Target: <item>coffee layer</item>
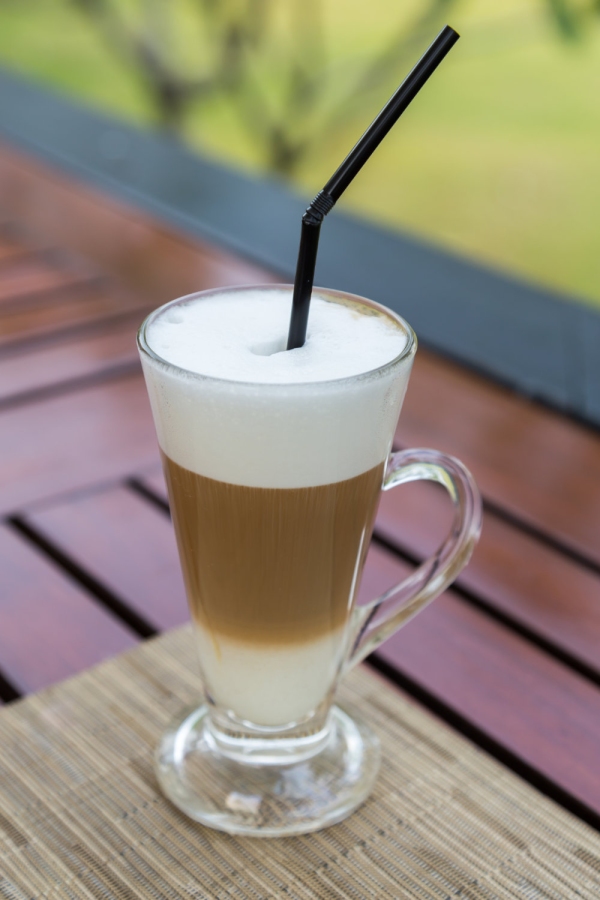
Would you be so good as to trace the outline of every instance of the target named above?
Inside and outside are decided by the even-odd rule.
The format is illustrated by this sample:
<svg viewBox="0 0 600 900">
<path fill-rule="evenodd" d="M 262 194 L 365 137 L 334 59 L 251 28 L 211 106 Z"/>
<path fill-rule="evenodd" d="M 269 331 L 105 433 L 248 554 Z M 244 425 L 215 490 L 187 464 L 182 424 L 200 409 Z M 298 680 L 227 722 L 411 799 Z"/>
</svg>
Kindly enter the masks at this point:
<svg viewBox="0 0 600 900">
<path fill-rule="evenodd" d="M 342 627 L 347 619 L 372 530 L 383 474 L 384 462 L 355 477 L 316 487 L 283 489 L 257 488 L 217 481 L 189 471 L 163 455 L 181 560 L 192 614 L 196 622 L 212 636 L 217 644 L 220 636 L 246 642 L 270 645 L 310 641 Z"/>
</svg>

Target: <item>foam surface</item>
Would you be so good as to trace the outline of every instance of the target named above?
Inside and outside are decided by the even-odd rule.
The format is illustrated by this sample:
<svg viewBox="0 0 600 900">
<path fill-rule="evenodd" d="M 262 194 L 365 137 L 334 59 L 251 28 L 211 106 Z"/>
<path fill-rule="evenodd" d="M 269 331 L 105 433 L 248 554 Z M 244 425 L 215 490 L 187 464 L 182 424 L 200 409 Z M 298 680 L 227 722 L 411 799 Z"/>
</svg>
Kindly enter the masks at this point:
<svg viewBox="0 0 600 900">
<path fill-rule="evenodd" d="M 328 484 L 357 476 L 387 459 L 414 356 L 409 352 L 393 366 L 380 368 L 400 354 L 408 339 L 404 330 L 385 314 L 358 314 L 355 306 L 321 300 L 311 309 L 310 342 L 301 349 L 263 358 L 250 350 L 261 340 L 262 344 L 283 339 L 280 327 L 287 327 L 292 291 L 269 288 L 236 292 L 215 294 L 215 301 L 206 305 L 204 325 L 186 326 L 206 300 L 190 303 L 181 322 L 149 327 L 146 336 L 152 349 L 189 369 L 203 370 L 204 376 L 171 367 L 142 354 L 143 367 L 161 450 L 173 461 L 188 470 L 224 482 L 256 487 L 291 488 Z M 352 352 L 347 354 L 348 344 L 335 350 L 335 322 L 339 319 L 346 335 L 352 332 Z M 265 310 L 277 308 L 280 323 L 265 334 Z M 230 377 L 234 371 L 238 380 L 206 377 L 209 364 Z M 271 372 L 271 380 L 256 381 L 258 370 Z M 242 327 L 239 320 L 247 298 L 251 299 Z M 170 342 L 168 336 L 182 332 L 185 338 Z M 176 319 L 179 307 L 166 311 Z M 367 372 L 349 381 L 344 376 Z M 258 310 L 255 321 L 249 310 Z M 234 337 L 226 337 L 231 327 Z"/>
<path fill-rule="evenodd" d="M 360 312 L 356 306 L 330 302 L 316 294 L 312 298 L 306 344 L 292 351 L 285 351 L 290 313 L 290 296 L 288 291 L 278 290 L 267 292 L 255 290 L 217 294 L 167 310 L 147 329 L 148 344 L 168 362 L 195 373 L 245 382 L 282 383 L 312 382 L 345 377 L 369 371 L 385 364 L 401 354 L 408 336 L 390 318 L 365 307 Z"/>
</svg>

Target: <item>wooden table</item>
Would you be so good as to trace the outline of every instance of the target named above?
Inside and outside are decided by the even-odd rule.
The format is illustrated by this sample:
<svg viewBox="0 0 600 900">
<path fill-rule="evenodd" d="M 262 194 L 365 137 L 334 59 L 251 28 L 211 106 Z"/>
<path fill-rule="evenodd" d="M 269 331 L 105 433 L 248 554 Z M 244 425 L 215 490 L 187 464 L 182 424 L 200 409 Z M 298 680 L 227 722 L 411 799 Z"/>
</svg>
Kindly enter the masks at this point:
<svg viewBox="0 0 600 900">
<path fill-rule="evenodd" d="M 212 247 L 197 245 L 128 209 L 4 154 L 3 169 L 20 188 L 5 211 L 0 237 L 0 530 L 0 696 L 5 703 L 67 677 L 188 618 L 149 407 L 136 355 L 134 334 L 146 311 L 167 297 L 220 284 L 273 280 L 272 275 Z M 548 795 L 596 827 L 600 826 L 600 443 L 596 432 L 420 349 L 397 435 L 397 446 L 431 446 L 459 456 L 473 471 L 485 498 L 484 532 L 473 559 L 454 586 L 384 646 L 370 662 L 402 689 Z M 434 548 L 448 526 L 449 507 L 433 485 L 419 484 L 383 496 L 361 594 L 369 598 L 396 581 Z"/>
</svg>

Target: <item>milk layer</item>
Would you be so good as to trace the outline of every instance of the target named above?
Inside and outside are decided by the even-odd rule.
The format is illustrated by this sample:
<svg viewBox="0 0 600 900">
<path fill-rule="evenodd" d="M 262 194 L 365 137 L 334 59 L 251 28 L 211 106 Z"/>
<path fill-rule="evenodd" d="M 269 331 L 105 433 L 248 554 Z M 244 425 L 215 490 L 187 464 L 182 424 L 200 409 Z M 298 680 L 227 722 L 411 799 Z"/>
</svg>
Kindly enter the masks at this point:
<svg viewBox="0 0 600 900">
<path fill-rule="evenodd" d="M 406 353 L 396 366 L 385 365 L 401 356 L 409 338 L 405 329 L 387 314 L 339 301 L 334 292 L 319 291 L 313 296 L 307 343 L 296 351 L 283 351 L 291 303 L 291 289 L 266 288 L 256 291 L 213 292 L 161 310 L 145 330 L 149 346 L 165 362 L 144 356 L 142 360 L 160 445 L 166 455 L 186 469 L 216 480 L 256 487 L 308 487 L 351 478 L 374 467 L 387 457 L 408 379 L 414 353 Z"/>
<path fill-rule="evenodd" d="M 344 630 L 340 629 L 313 641 L 295 644 L 271 646 L 250 644 L 217 636 L 216 641 L 202 626 L 196 626 L 195 631 L 199 652 L 200 664 L 206 689 L 215 702 L 238 717 L 257 725 L 277 727 L 301 720 L 318 707 L 325 697 L 333 684 L 342 658 L 344 646 Z"/>
</svg>

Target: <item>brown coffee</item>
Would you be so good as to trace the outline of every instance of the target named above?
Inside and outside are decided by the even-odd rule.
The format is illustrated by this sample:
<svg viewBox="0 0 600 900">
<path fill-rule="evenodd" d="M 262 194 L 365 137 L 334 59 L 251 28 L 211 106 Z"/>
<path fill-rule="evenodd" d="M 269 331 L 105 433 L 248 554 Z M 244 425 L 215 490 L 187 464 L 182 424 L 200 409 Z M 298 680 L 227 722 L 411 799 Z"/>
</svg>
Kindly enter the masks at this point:
<svg viewBox="0 0 600 900">
<path fill-rule="evenodd" d="M 216 639 L 222 637 L 269 645 L 303 642 L 318 638 L 343 626 L 349 614 L 371 534 L 383 476 L 383 463 L 351 479 L 313 487 L 284 489 L 248 487 L 214 480 L 187 470 L 163 455 L 176 533 L 190 607 L 195 621 Z"/>
</svg>

